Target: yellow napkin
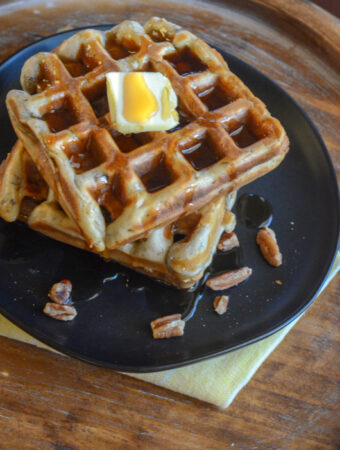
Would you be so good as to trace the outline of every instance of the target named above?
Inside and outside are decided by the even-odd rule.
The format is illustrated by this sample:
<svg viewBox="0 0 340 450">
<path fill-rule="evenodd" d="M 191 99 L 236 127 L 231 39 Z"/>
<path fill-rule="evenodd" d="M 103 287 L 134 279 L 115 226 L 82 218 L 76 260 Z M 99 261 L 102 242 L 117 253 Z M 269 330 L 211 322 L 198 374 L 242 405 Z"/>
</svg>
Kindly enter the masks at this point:
<svg viewBox="0 0 340 450">
<path fill-rule="evenodd" d="M 148 374 L 129 374 L 129 375 L 155 384 L 214 404 L 223 408 L 228 407 L 237 394 L 247 383 L 266 358 L 272 352 L 298 320 L 298 318 L 277 333 L 261 341 L 225 355 L 181 368 Z M 5 336 L 48 349 L 53 350 L 32 337 L 11 323 L 0 314 L 0 334 Z M 323 287 L 330 281 L 340 268 L 340 252 L 338 252 L 334 265 Z"/>
</svg>

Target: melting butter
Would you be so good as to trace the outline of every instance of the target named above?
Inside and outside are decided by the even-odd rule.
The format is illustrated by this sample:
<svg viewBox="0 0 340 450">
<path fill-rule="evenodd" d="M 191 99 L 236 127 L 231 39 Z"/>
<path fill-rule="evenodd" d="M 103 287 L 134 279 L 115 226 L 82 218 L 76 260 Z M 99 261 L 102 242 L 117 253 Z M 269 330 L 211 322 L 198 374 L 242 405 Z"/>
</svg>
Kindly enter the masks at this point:
<svg viewBox="0 0 340 450">
<path fill-rule="evenodd" d="M 170 130 L 179 124 L 177 109 L 177 96 L 168 79 L 160 73 L 156 72 L 111 72 L 106 74 L 107 84 L 107 94 L 111 121 L 113 128 L 124 134 L 133 133 L 160 131 Z"/>
<path fill-rule="evenodd" d="M 171 102 L 170 98 L 171 86 L 170 84 L 166 84 L 163 88 L 162 90 L 161 97 L 162 111 L 161 116 L 163 120 L 168 120 L 171 116 L 172 112 L 174 112 L 174 106 L 173 102 Z"/>
<path fill-rule="evenodd" d="M 123 87 L 123 115 L 127 121 L 141 124 L 147 122 L 158 110 L 158 103 L 154 95 L 147 85 L 142 73 L 127 73 L 124 78 Z"/>
</svg>

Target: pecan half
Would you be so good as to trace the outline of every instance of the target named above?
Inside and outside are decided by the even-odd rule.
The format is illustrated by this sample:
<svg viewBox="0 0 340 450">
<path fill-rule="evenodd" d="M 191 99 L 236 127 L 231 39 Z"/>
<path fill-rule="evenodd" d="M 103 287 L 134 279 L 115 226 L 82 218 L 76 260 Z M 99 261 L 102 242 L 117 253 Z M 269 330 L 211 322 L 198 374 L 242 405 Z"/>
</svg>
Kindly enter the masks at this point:
<svg viewBox="0 0 340 450">
<path fill-rule="evenodd" d="M 233 232 L 231 233 L 223 233 L 221 237 L 217 247 L 220 250 L 225 251 L 232 250 L 230 249 L 240 246 L 239 241 L 236 234 Z"/>
<path fill-rule="evenodd" d="M 63 304 L 59 304 L 50 302 L 47 302 L 44 307 L 43 312 L 48 316 L 55 319 L 63 321 L 70 321 L 74 319 L 76 317 L 77 313 L 76 309 L 72 306 Z"/>
<path fill-rule="evenodd" d="M 252 273 L 252 269 L 247 267 L 242 268 L 237 270 L 227 272 L 213 278 L 207 280 L 206 284 L 210 289 L 215 290 L 222 290 L 230 288 L 246 280 Z"/>
<path fill-rule="evenodd" d="M 72 283 L 68 280 L 63 280 L 59 282 L 54 284 L 53 284 L 48 295 L 53 301 L 57 303 L 62 304 L 66 303 L 70 296 L 72 289 Z"/>
<path fill-rule="evenodd" d="M 256 241 L 260 248 L 262 254 L 268 263 L 276 267 L 282 265 L 282 255 L 279 248 L 276 238 L 275 232 L 271 228 L 265 227 L 258 231 Z"/>
<path fill-rule="evenodd" d="M 184 333 L 185 322 L 181 318 L 181 314 L 174 314 L 158 318 L 150 323 L 154 339 L 170 338 L 173 337 L 182 336 Z"/>
<path fill-rule="evenodd" d="M 214 309 L 217 314 L 221 315 L 225 313 L 226 313 L 229 301 L 229 296 L 223 296 L 218 296 L 214 298 L 213 305 Z"/>
</svg>

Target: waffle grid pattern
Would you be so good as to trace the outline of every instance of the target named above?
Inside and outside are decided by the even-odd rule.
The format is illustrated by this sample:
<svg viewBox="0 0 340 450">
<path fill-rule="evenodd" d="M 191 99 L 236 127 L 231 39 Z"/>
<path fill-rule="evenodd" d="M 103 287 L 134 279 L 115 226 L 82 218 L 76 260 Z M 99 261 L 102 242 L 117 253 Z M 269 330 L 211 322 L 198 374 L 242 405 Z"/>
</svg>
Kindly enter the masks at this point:
<svg viewBox="0 0 340 450">
<path fill-rule="evenodd" d="M 153 18 L 143 27 L 136 22 L 126 21 L 106 32 L 91 30 L 81 31 L 65 41 L 52 53 L 40 53 L 29 59 L 23 67 L 21 81 L 24 91 L 12 91 L 8 94 L 7 105 L 16 132 L 65 211 L 79 226 L 90 248 L 100 252 L 110 250 L 137 239 L 153 228 L 162 226 L 189 212 L 206 204 L 218 196 L 232 191 L 274 168 L 283 158 L 288 148 L 288 140 L 280 123 L 270 115 L 265 107 L 228 68 L 222 57 L 201 40 L 190 33 L 162 19 Z M 143 133 L 129 136 L 120 135 L 112 126 L 106 102 L 105 74 L 111 71 L 158 71 L 168 77 L 178 97 L 181 121 L 180 127 L 170 132 Z"/>
<path fill-rule="evenodd" d="M 209 264 L 215 252 L 220 236 L 223 231 L 231 232 L 235 226 L 235 217 L 230 211 L 236 198 L 236 192 L 226 197 L 220 197 L 200 210 L 163 227 L 150 231 L 142 238 L 111 251 L 105 251 L 100 255 L 105 258 L 114 260 L 157 279 L 163 280 L 180 288 L 187 288 L 193 286 L 203 275 L 205 269 Z M 20 219 L 25 222 L 32 228 L 52 238 L 86 250 L 90 250 L 76 223 L 66 215 L 56 200 L 52 192 L 48 187 L 23 145 L 18 141 L 6 159 L 0 166 L 0 216 L 9 221 Z"/>
</svg>

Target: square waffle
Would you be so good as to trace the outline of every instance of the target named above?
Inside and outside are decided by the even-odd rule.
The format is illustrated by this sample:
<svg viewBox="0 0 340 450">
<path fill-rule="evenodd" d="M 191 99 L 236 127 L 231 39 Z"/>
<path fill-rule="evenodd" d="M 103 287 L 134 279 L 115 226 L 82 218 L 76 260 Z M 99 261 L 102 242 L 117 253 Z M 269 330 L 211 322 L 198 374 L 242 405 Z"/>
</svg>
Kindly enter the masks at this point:
<svg viewBox="0 0 340 450">
<path fill-rule="evenodd" d="M 188 215 L 171 224 L 150 231 L 142 238 L 113 250 L 106 250 L 100 254 L 105 258 L 113 260 L 133 269 L 181 288 L 188 288 L 194 285 L 203 275 L 205 269 L 209 265 L 216 250 L 216 246 L 223 231 L 230 232 L 235 228 L 235 217 L 230 211 L 236 196 L 233 192 L 226 197 L 220 197 L 210 203 L 197 212 Z M 68 244 L 87 250 L 91 250 L 75 222 L 65 214 L 28 153 L 20 142 L 18 141 L 7 158 L 0 166 L 0 216 L 6 220 L 12 222 L 19 218 L 25 222 L 32 228 L 50 237 Z"/>
<path fill-rule="evenodd" d="M 52 52 L 45 52 L 32 56 L 24 65 L 21 76 L 23 91 L 13 90 L 8 93 L 7 106 L 14 129 L 65 212 L 77 224 L 86 240 L 88 247 L 98 252 L 110 251 L 139 238 L 152 229 L 162 227 L 255 179 L 275 168 L 283 159 L 290 143 L 280 122 L 272 117 L 264 105 L 230 70 L 220 54 L 190 32 L 159 18 L 152 18 L 143 26 L 133 21 L 125 21 L 108 31 L 84 30 L 67 39 Z M 168 78 L 178 97 L 180 124 L 168 132 L 143 133 L 123 136 L 113 129 L 108 111 L 106 95 L 105 74 L 111 71 L 159 71 Z"/>
</svg>

